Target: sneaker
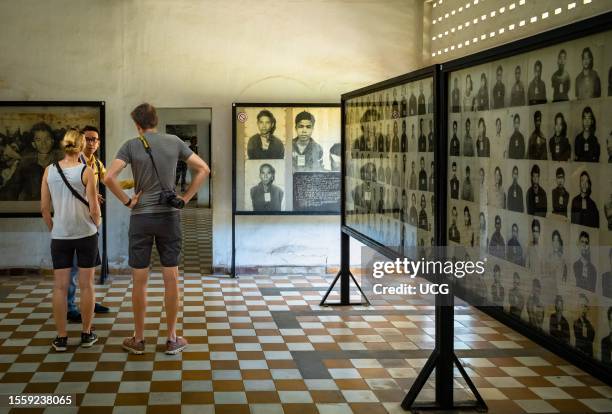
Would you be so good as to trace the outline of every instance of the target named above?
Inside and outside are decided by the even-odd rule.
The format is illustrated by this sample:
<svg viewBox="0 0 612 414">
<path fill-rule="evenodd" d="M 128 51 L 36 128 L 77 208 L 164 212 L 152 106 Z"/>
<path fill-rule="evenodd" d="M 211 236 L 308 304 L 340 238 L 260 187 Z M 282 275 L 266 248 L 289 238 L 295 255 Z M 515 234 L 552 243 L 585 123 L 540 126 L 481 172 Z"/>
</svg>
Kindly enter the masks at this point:
<svg viewBox="0 0 612 414">
<path fill-rule="evenodd" d="M 166 345 L 166 349 L 165 353 L 169 355 L 174 355 L 179 353 L 184 350 L 187 346 L 188 344 L 187 340 L 182 337 L 177 337 L 175 341 L 167 340 Z"/>
<path fill-rule="evenodd" d="M 124 340 L 122 345 L 123 349 L 133 354 L 139 355 L 144 354 L 145 348 L 145 342 L 144 340 L 137 342 L 135 338 L 136 337 L 131 337 Z"/>
<path fill-rule="evenodd" d="M 98 314 L 102 314 L 109 313 L 109 308 L 98 303 L 95 303 L 94 313 Z"/>
<path fill-rule="evenodd" d="M 97 342 L 98 338 L 98 336 L 94 333 L 92 328 L 89 333 L 86 333 L 82 332 L 81 335 L 81 346 L 85 348 L 88 348 L 92 346 Z"/>
<path fill-rule="evenodd" d="M 82 318 L 80 312 L 75 310 L 76 311 L 71 311 L 67 312 L 67 319 L 72 323 L 82 323 Z"/>
<path fill-rule="evenodd" d="M 68 337 L 61 337 L 57 336 L 53 341 L 52 343 L 52 347 L 58 352 L 65 352 L 67 349 L 67 345 Z"/>
</svg>

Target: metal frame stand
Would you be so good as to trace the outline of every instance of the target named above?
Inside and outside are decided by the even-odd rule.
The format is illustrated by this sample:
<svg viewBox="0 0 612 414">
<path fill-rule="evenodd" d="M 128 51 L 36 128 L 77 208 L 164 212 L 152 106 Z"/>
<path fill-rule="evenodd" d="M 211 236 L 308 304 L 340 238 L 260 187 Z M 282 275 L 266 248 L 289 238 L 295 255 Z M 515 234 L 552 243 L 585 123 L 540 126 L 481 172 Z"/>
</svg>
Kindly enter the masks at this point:
<svg viewBox="0 0 612 414">
<path fill-rule="evenodd" d="M 341 262 L 340 269 L 321 301 L 319 306 L 342 306 L 365 305 L 370 305 L 371 303 L 361 288 L 359 284 L 350 270 L 350 238 L 348 235 L 341 231 Z M 366 302 L 352 303 L 350 301 L 350 280 L 352 280 Z M 329 295 L 334 288 L 338 280 L 340 280 L 340 301 L 335 303 L 325 303 Z"/>
<path fill-rule="evenodd" d="M 450 290 L 448 294 L 436 296 L 435 310 L 436 320 L 436 345 L 433 352 L 417 377 L 401 404 L 402 409 L 414 412 L 432 410 L 474 409 L 479 412 L 488 412 L 488 407 L 462 365 L 454 350 L 454 297 L 452 291 L 452 280 L 449 284 Z M 454 365 L 458 369 L 477 401 L 468 401 L 454 402 L 453 384 L 454 378 L 453 371 Z M 415 403 L 416 399 L 435 368 L 436 372 L 435 402 Z"/>
</svg>

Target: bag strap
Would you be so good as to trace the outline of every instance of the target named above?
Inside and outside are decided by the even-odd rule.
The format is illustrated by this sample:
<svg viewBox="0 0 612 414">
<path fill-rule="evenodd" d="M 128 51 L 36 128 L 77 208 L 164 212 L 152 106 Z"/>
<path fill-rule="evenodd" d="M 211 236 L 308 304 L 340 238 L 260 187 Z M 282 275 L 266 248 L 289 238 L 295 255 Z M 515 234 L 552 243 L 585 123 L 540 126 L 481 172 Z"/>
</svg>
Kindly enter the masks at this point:
<svg viewBox="0 0 612 414">
<path fill-rule="evenodd" d="M 160 178 L 152 153 L 150 145 L 142 133 L 138 138 L 141 142 L 145 150 L 149 156 L 150 158 L 155 172 L 159 183 L 163 191 L 164 187 Z"/>
<path fill-rule="evenodd" d="M 58 161 L 56 161 L 53 165 L 55 166 L 65 184 L 71 192 L 75 198 L 76 198 L 89 208 L 89 204 L 87 200 L 76 191 L 71 185 L 67 179 L 63 171 L 60 166 Z M 85 164 L 81 172 L 81 176 L 82 178 L 83 173 L 87 167 Z"/>
</svg>

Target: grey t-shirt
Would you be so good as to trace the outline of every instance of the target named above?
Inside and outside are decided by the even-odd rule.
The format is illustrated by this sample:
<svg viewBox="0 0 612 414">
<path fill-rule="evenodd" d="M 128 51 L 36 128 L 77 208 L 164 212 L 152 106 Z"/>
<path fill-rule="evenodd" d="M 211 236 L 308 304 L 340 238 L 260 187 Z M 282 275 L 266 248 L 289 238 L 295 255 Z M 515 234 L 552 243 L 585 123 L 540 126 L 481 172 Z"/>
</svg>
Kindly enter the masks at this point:
<svg viewBox="0 0 612 414">
<path fill-rule="evenodd" d="M 175 135 L 164 134 L 156 132 L 146 132 L 145 137 L 149 144 L 161 182 L 161 186 L 154 169 L 151 160 L 139 138 L 133 138 L 124 143 L 118 152 L 116 158 L 122 160 L 131 166 L 135 184 L 135 192 L 144 191 L 138 203 L 132 210 L 132 214 L 168 212 L 176 211 L 178 209 L 159 203 L 159 197 L 162 189 L 174 189 L 176 170 L 178 160 L 186 161 L 193 153 L 187 144 Z"/>
</svg>

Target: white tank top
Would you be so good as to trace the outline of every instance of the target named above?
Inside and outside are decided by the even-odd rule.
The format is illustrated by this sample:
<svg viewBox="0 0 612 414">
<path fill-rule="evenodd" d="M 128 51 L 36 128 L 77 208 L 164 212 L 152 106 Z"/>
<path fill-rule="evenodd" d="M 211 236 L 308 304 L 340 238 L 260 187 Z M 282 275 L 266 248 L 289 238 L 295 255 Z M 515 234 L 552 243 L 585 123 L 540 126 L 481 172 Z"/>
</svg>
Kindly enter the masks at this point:
<svg viewBox="0 0 612 414">
<path fill-rule="evenodd" d="M 74 196 L 68 187 L 64 182 L 55 165 L 50 165 L 47 179 L 52 201 L 54 213 L 53 220 L 53 228 L 51 233 L 52 239 L 78 239 L 91 236 L 97 232 L 97 228 L 93 222 L 90 216 L 88 207 Z M 82 182 L 81 175 L 85 165 L 80 165 L 61 169 L 73 188 L 87 200 L 85 186 Z"/>
</svg>

